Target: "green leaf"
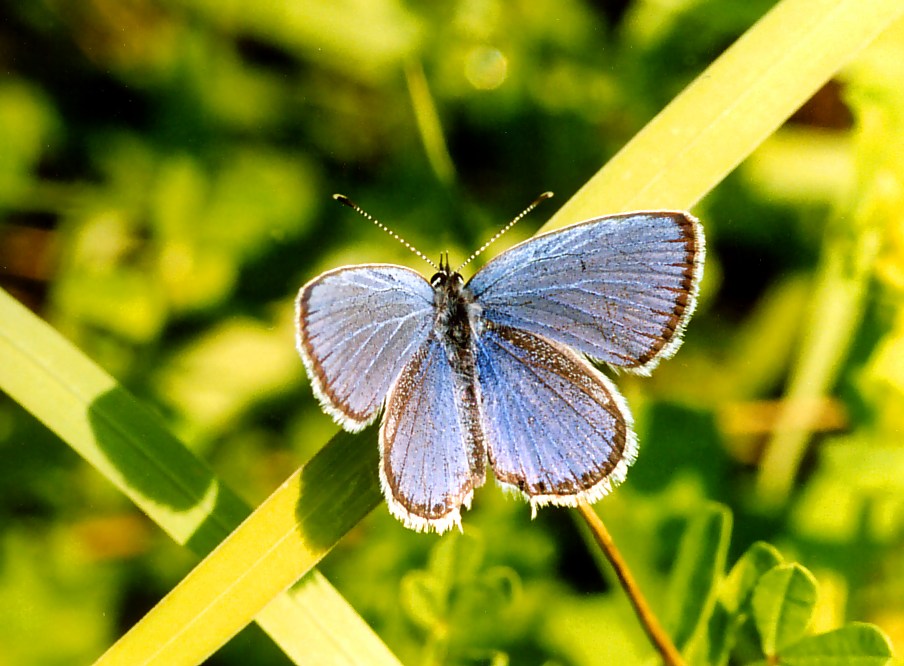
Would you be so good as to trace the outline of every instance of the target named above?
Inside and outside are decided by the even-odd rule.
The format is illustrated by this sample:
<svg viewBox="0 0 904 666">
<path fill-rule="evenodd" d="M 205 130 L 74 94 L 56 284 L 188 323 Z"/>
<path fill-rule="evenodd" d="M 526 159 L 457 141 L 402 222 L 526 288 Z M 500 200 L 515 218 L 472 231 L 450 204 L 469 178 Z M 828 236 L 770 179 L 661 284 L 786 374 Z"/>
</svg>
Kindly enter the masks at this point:
<svg viewBox="0 0 904 666">
<path fill-rule="evenodd" d="M 496 600 L 502 605 L 510 604 L 516 600 L 521 591 L 521 580 L 516 571 L 510 567 L 496 566 L 486 570 L 480 580 L 485 587 L 488 596 Z"/>
<path fill-rule="evenodd" d="M 52 103 L 37 87 L 8 73 L 0 85 L 0 143 L 4 148 L 0 166 L 0 206 L 15 205 L 25 201 L 30 184 L 32 170 L 44 151 L 50 150 L 60 133 L 60 122 L 54 113 Z"/>
<path fill-rule="evenodd" d="M 812 575 L 800 565 L 794 563 L 775 567 L 762 576 L 753 593 L 752 604 L 755 622 L 760 635 L 763 652 L 768 656 L 776 655 L 803 636 L 812 615 L 817 596 L 816 582 Z"/>
<path fill-rule="evenodd" d="M 520 578 L 512 568 L 501 566 L 483 567 L 484 543 L 479 534 L 453 533 L 442 539 L 432 548 L 427 569 L 407 573 L 402 582 L 402 607 L 415 623 L 450 649 L 471 649 L 476 644 L 487 643 L 484 633 L 490 636 L 499 636 L 498 622 L 506 622 L 506 614 L 521 591 Z"/>
<path fill-rule="evenodd" d="M 885 666 L 893 655 L 889 639 L 875 626 L 861 623 L 851 623 L 839 629 L 822 634 L 805 638 L 797 643 L 781 651 L 778 663 L 784 666 Z"/>
<path fill-rule="evenodd" d="M 444 594 L 448 593 L 456 584 L 474 577 L 478 571 L 484 556 L 483 542 L 473 535 L 461 533 L 453 533 L 438 543 L 432 550 L 429 563 L 429 571 L 436 579 Z"/>
<path fill-rule="evenodd" d="M 750 546 L 734 566 L 728 576 L 719 588 L 719 602 L 730 614 L 738 613 L 746 606 L 755 587 L 764 574 L 782 563 L 783 559 L 778 550 L 770 544 L 763 542 L 756 542 Z"/>
<path fill-rule="evenodd" d="M 401 581 L 401 594 L 402 606 L 411 620 L 422 629 L 428 630 L 440 624 L 443 613 L 443 602 L 438 592 L 435 579 L 426 571 L 415 571 L 407 574 Z"/>
<path fill-rule="evenodd" d="M 711 503 L 704 510 L 702 515 L 695 516 L 684 533 L 670 581 L 669 598 L 672 604 L 668 615 L 670 632 L 677 648 L 681 650 L 688 644 L 700 625 L 708 619 L 713 607 L 716 586 L 724 569 L 730 533 L 730 513 L 726 507 Z"/>
<path fill-rule="evenodd" d="M 472 535 L 460 533 L 453 533 L 436 544 L 431 551 L 427 569 L 411 572 L 402 580 L 402 596 L 403 606 L 413 621 L 424 629 L 431 629 L 448 622 L 455 587 L 472 582 L 477 574 L 483 558 L 483 546 L 481 541 Z"/>
<path fill-rule="evenodd" d="M 750 598 L 762 575 L 782 562 L 781 554 L 772 545 L 762 542 L 757 542 L 752 545 L 736 563 L 727 577 L 719 586 L 717 602 L 707 627 L 708 657 L 708 664 L 719 665 L 727 663 L 730 652 L 735 643 L 737 630 L 748 618 Z"/>
<path fill-rule="evenodd" d="M 845 82 L 846 99 L 854 117 L 854 130 L 851 135 L 856 175 L 848 194 L 841 198 L 826 227 L 820 260 L 813 282 L 809 304 L 802 316 L 804 334 L 789 370 L 786 389 L 760 461 L 756 484 L 757 502 L 762 509 L 773 511 L 782 506 L 790 495 L 810 444 L 813 431 L 822 418 L 812 406 L 831 394 L 843 372 L 844 363 L 858 343 L 858 332 L 869 315 L 876 270 L 881 257 L 882 238 L 896 226 L 903 200 L 898 175 L 894 187 L 888 187 L 888 173 L 900 174 L 903 143 L 900 138 L 900 74 L 894 73 L 902 58 L 900 25 L 894 27 L 854 64 Z M 853 511 L 830 511 L 829 516 L 841 515 L 839 526 L 851 525 Z M 848 491 L 843 499 L 854 499 Z M 885 75 L 891 76 L 882 84 Z"/>
<path fill-rule="evenodd" d="M 473 586 L 495 590 L 500 581 L 489 571 L 480 576 L 480 568 L 484 553 L 483 542 L 471 534 L 453 533 L 440 541 L 433 547 L 426 570 L 412 572 L 404 577 L 402 587 L 402 598 L 404 607 L 412 619 L 423 628 L 430 628 L 449 620 L 457 591 L 461 588 Z"/>
</svg>

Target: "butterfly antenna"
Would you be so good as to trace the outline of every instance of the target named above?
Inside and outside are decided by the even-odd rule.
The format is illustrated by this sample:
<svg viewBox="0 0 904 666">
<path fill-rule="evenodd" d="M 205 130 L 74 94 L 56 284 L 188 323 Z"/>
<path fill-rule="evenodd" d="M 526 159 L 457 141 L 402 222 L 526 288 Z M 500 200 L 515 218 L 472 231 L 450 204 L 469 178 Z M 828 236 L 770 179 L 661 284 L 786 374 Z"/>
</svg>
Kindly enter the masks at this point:
<svg viewBox="0 0 904 666">
<path fill-rule="evenodd" d="M 487 249 L 491 245 L 523 218 L 536 208 L 539 204 L 553 196 L 553 192 L 547 191 L 538 196 L 535 200 L 476 251 L 460 266 L 455 271 L 459 272 L 473 260 Z"/>
<path fill-rule="evenodd" d="M 387 227 L 343 194 L 334 194 L 333 199 L 349 207 L 387 233 L 402 244 L 409 250 L 432 266 L 435 270 L 440 270 L 434 262 L 396 233 Z"/>
</svg>

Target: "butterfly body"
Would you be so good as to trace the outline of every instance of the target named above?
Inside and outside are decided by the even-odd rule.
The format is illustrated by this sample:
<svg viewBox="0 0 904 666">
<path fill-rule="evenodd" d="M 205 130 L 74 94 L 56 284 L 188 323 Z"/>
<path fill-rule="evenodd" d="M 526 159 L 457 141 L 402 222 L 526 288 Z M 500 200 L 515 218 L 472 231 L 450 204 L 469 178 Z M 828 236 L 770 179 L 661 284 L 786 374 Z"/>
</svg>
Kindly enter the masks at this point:
<svg viewBox="0 0 904 666">
<path fill-rule="evenodd" d="M 473 295 L 465 285 L 463 277 L 458 273 L 442 269 L 432 277 L 430 282 L 434 292 L 434 307 L 435 313 L 434 334 L 446 347 L 452 363 L 452 357 L 457 357 L 459 353 L 471 348 L 473 339 L 472 330 L 479 325 L 479 308 L 476 304 Z"/>
<path fill-rule="evenodd" d="M 703 264 L 703 236 L 698 221 L 684 212 L 632 213 L 599 218 L 536 237 L 502 253 L 467 281 L 443 263 L 430 281 L 402 266 L 372 264 L 340 268 L 317 277 L 302 288 L 297 301 L 298 347 L 323 408 L 348 430 L 359 430 L 378 417 L 385 400 L 380 432 L 382 486 L 390 511 L 412 529 L 442 532 L 460 523 L 461 506 L 469 507 L 474 489 L 484 483 L 488 461 L 499 484 L 525 495 L 534 509 L 547 504 L 570 506 L 599 499 L 623 479 L 637 452 L 630 411 L 614 385 L 587 358 L 644 374 L 675 351 L 694 304 Z"/>
</svg>

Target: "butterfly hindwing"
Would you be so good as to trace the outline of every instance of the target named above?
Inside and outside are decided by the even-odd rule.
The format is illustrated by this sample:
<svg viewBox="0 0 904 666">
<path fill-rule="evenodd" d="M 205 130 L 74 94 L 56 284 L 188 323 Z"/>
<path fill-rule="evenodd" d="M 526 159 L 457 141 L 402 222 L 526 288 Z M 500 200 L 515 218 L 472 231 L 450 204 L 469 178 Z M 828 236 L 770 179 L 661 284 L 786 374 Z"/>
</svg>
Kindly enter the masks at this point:
<svg viewBox="0 0 904 666">
<path fill-rule="evenodd" d="M 297 344 L 315 391 L 323 406 L 344 428 L 354 431 L 361 429 L 374 419 L 390 387 L 408 361 L 427 339 L 433 323 L 433 291 L 429 283 L 415 271 L 400 266 L 386 265 L 364 265 L 340 268 L 321 275 L 302 287 L 296 302 Z"/>
<path fill-rule="evenodd" d="M 637 454 L 630 413 L 623 399 L 612 384 L 583 358 L 564 346 L 522 330 L 488 324 L 477 338 L 476 364 L 480 387 L 484 428 L 489 458 L 498 481 L 504 485 L 519 490 L 529 498 L 533 507 L 551 504 L 575 506 L 579 500 L 591 502 L 604 495 L 624 478 L 627 469 Z"/>
<path fill-rule="evenodd" d="M 680 344 L 681 333 L 694 307 L 703 265 L 704 243 L 699 222 L 687 213 L 666 211 L 621 214 L 595 219 L 535 237 L 512 248 L 492 260 L 467 283 L 486 319 L 500 325 L 526 330 L 567 345 L 603 362 L 647 374 L 660 359 L 670 357 Z"/>
<path fill-rule="evenodd" d="M 412 357 L 391 389 L 380 431 L 381 464 L 380 478 L 390 511 L 407 526 L 419 531 L 432 530 L 442 532 L 460 523 L 460 507 L 469 506 L 474 488 L 484 482 L 486 456 L 472 371 L 465 367 L 470 362 L 465 350 L 457 350 L 465 364 L 454 362 L 455 353 L 447 353 L 446 341 L 440 341 L 431 336 Z"/>
</svg>

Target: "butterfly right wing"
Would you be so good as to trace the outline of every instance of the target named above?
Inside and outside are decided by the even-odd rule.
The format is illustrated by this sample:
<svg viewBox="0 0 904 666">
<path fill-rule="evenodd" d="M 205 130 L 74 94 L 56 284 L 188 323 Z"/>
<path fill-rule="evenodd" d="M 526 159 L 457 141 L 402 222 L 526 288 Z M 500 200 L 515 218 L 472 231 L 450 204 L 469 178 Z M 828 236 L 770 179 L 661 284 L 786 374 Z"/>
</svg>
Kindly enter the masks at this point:
<svg viewBox="0 0 904 666">
<path fill-rule="evenodd" d="M 413 270 L 399 266 L 374 264 L 338 268 L 318 276 L 301 288 L 296 302 L 297 348 L 304 362 L 314 390 L 324 409 L 347 431 L 359 431 L 374 420 L 387 393 L 405 366 L 425 343 L 433 326 L 433 289 L 424 277 Z"/>
</svg>

